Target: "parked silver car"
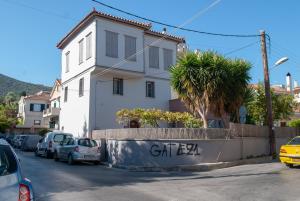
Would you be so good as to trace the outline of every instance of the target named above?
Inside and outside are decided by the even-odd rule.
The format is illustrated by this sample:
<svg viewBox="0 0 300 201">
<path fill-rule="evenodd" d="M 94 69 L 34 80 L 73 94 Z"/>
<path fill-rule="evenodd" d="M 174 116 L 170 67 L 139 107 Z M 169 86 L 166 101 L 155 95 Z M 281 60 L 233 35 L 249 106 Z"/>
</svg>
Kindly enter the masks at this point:
<svg viewBox="0 0 300 201">
<path fill-rule="evenodd" d="M 47 133 L 45 137 L 40 140 L 37 145 L 37 148 L 35 152 L 36 156 L 40 156 L 40 155 L 44 156 L 48 158 L 52 158 L 57 145 L 58 145 L 67 138 L 71 138 L 72 136 L 72 134 L 60 132 L 54 131 L 56 132 L 51 132 Z"/>
<path fill-rule="evenodd" d="M 30 180 L 23 177 L 18 159 L 15 153 L 9 144 L 4 140 L 0 138 L 0 201 L 34 201 L 34 195 L 32 186 Z"/>
<path fill-rule="evenodd" d="M 96 141 L 88 138 L 67 138 L 56 147 L 56 149 L 54 153 L 54 159 L 55 161 L 62 160 L 66 161 L 71 165 L 75 163 L 73 162 L 92 162 L 96 165 L 100 163 L 100 149 Z"/>
</svg>

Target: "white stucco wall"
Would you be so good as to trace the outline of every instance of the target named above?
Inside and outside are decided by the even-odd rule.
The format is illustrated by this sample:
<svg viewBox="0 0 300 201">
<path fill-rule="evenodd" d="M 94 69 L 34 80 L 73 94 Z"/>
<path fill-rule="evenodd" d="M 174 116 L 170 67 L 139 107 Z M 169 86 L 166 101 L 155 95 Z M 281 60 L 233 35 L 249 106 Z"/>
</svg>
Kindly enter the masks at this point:
<svg viewBox="0 0 300 201">
<path fill-rule="evenodd" d="M 91 121 L 92 129 L 97 129 L 118 128 L 123 127 L 116 122 L 116 112 L 124 108 L 155 108 L 164 110 L 168 110 L 169 106 L 168 101 L 171 97 L 169 80 L 140 77 L 135 76 L 135 79 L 132 75 L 129 77 L 116 74 L 110 74 L 108 73 L 103 76 L 99 77 L 100 76 L 93 77 L 92 86 L 94 88 L 95 94 L 91 100 Z M 123 96 L 113 94 L 113 77 L 123 78 L 124 80 L 123 84 L 124 88 L 123 92 L 124 92 Z M 146 81 L 155 81 L 155 98 L 146 97 Z"/>
<path fill-rule="evenodd" d="M 90 70 L 84 74 L 77 77 L 63 84 L 63 87 L 60 104 L 61 105 L 60 118 L 60 128 L 66 132 L 71 133 L 75 136 L 83 136 L 89 132 L 89 113 L 90 91 Z M 79 98 L 79 80 L 84 77 L 84 95 Z M 64 93 L 65 87 L 68 87 L 68 95 L 67 102 L 64 102 Z"/>
<path fill-rule="evenodd" d="M 74 38 L 62 51 L 61 58 L 61 64 L 62 68 L 61 75 L 62 83 L 63 83 L 77 75 L 78 75 L 89 68 L 95 65 L 95 56 L 96 50 L 95 46 L 96 36 L 96 23 L 97 22 L 93 21 L 75 37 Z M 86 59 L 86 37 L 90 32 L 92 35 L 92 57 L 88 59 Z M 83 63 L 79 64 L 79 41 L 83 39 Z M 69 72 L 66 73 L 66 53 L 69 52 Z"/>
<path fill-rule="evenodd" d="M 144 67 L 143 52 L 140 50 L 143 50 L 143 30 L 132 27 L 127 25 L 128 26 L 118 23 L 114 23 L 114 22 L 102 19 L 96 19 L 97 33 L 97 58 L 96 65 L 104 67 L 109 67 L 113 66 L 122 69 L 126 70 L 144 72 Z M 114 58 L 106 56 L 106 31 L 110 31 L 113 32 L 118 33 L 118 58 Z M 125 35 L 131 36 L 136 38 L 136 46 L 137 52 L 136 61 L 129 61 L 125 59 Z"/>
<path fill-rule="evenodd" d="M 153 77 L 165 78 L 169 78 L 169 73 L 168 71 L 164 69 L 164 61 L 163 48 L 173 50 L 173 64 L 177 63 L 176 62 L 176 59 L 177 45 L 175 42 L 164 40 L 161 39 L 163 38 L 150 36 L 149 35 L 145 35 L 145 70 L 146 76 Z M 153 68 L 149 68 L 149 46 L 154 46 L 159 47 L 159 69 Z"/>
</svg>

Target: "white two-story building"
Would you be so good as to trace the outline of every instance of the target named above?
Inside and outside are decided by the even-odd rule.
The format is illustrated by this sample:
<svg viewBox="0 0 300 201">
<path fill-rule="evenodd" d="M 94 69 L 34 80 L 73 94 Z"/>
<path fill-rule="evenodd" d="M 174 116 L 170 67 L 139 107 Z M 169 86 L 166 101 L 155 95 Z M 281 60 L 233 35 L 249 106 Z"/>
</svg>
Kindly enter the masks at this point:
<svg viewBox="0 0 300 201">
<path fill-rule="evenodd" d="M 185 43 L 183 38 L 170 35 L 164 32 L 156 32 L 151 30 L 151 24 L 134 21 L 98 12 L 94 10 L 89 14 L 77 25 L 59 42 L 57 46 L 62 52 L 62 72 L 61 76 L 62 82 L 61 110 L 60 115 L 60 128 L 65 131 L 72 133 L 76 136 L 87 136 L 91 134 L 93 130 L 98 129 L 116 128 L 121 127 L 116 121 L 116 112 L 123 108 L 156 108 L 168 110 L 169 106 L 168 102 L 171 97 L 168 68 L 176 62 L 177 48 L 178 44 Z"/>
</svg>

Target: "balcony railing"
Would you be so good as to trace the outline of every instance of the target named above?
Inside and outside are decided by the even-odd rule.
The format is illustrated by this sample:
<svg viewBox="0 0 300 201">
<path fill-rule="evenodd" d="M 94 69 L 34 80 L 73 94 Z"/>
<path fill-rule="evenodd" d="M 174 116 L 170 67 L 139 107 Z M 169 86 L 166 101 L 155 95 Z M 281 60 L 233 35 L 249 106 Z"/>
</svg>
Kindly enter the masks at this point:
<svg viewBox="0 0 300 201">
<path fill-rule="evenodd" d="M 43 112 L 43 117 L 48 117 L 59 116 L 60 112 L 60 108 L 56 108 L 52 107 L 51 108 L 45 109 Z"/>
</svg>

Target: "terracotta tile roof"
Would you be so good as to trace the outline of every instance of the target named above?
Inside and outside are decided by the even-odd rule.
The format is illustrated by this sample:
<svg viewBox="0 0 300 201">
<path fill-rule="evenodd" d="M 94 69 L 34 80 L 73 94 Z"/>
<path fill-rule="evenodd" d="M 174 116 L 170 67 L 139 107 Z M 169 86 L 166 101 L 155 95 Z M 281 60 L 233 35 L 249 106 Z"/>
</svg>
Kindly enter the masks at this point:
<svg viewBox="0 0 300 201">
<path fill-rule="evenodd" d="M 133 20 L 131 20 L 115 16 L 101 12 L 94 10 L 91 12 L 82 20 L 57 44 L 57 46 L 60 50 L 61 49 L 72 39 L 74 35 L 75 35 L 87 24 L 96 17 L 104 18 L 115 22 L 122 23 L 146 30 L 151 28 L 151 23 L 144 23 Z"/>
<path fill-rule="evenodd" d="M 39 91 L 41 92 L 37 92 L 36 94 L 25 96 L 24 99 L 40 100 L 49 100 L 50 98 L 50 92 L 46 91 Z"/>
<path fill-rule="evenodd" d="M 80 32 L 82 28 L 83 28 L 95 18 L 98 17 L 113 21 L 114 22 L 121 23 L 132 26 L 144 30 L 146 34 L 152 35 L 160 37 L 164 37 L 166 39 L 174 41 L 180 43 L 184 42 L 184 38 L 179 37 L 167 34 L 163 34 L 163 33 L 150 30 L 152 26 L 151 23 L 145 23 L 127 19 L 120 17 L 115 16 L 101 12 L 94 10 L 91 12 L 73 28 L 57 45 L 57 48 L 61 49 L 65 47 L 73 38 L 75 36 Z"/>
<path fill-rule="evenodd" d="M 165 33 L 160 32 L 152 30 L 145 30 L 145 34 L 151 35 L 164 38 L 167 39 L 172 40 L 179 43 L 184 43 L 185 41 L 186 40 L 182 37 L 179 37 Z"/>
</svg>

